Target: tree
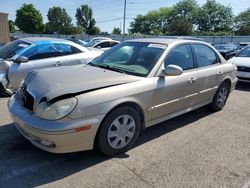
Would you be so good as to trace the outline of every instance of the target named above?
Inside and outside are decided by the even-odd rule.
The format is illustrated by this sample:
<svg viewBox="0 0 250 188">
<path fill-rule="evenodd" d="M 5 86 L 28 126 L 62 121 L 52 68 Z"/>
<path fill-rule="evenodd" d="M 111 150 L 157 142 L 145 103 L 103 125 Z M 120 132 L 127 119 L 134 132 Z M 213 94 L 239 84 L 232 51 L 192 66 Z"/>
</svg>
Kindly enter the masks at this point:
<svg viewBox="0 0 250 188">
<path fill-rule="evenodd" d="M 9 20 L 8 25 L 9 23 L 9 31 L 10 33 L 14 33 L 16 31 L 15 24 L 12 20 Z"/>
<path fill-rule="evenodd" d="M 215 0 L 207 0 L 207 2 L 199 9 L 196 22 L 199 31 L 204 32 L 228 32 L 232 31 L 233 15 L 231 7 L 225 6 L 218 3 L 217 4 Z"/>
<path fill-rule="evenodd" d="M 148 21 L 147 17 L 142 15 L 139 15 L 135 18 L 133 19 L 135 20 L 130 23 L 130 27 L 129 32 L 133 34 L 150 34 L 151 32 L 150 23 Z"/>
<path fill-rule="evenodd" d="M 172 8 L 168 7 L 163 7 L 158 10 L 151 11 L 149 12 L 145 15 L 138 15 L 131 23 L 129 32 L 133 34 L 139 33 L 140 34 L 149 34 L 158 35 L 166 33 L 167 30 L 166 29 L 170 21 L 169 19 L 172 12 Z"/>
<path fill-rule="evenodd" d="M 79 26 L 83 27 L 83 29 L 87 34 L 92 35 L 96 34 L 101 31 L 100 30 L 99 28 L 95 26 L 96 22 L 93 16 L 92 8 L 87 5 L 81 5 L 81 7 L 79 8 L 77 8 L 75 18 L 76 16 L 77 22 L 77 26 Z"/>
<path fill-rule="evenodd" d="M 116 35 L 120 35 L 121 33 L 121 29 L 119 28 L 113 28 L 112 34 Z"/>
<path fill-rule="evenodd" d="M 23 4 L 21 8 L 16 11 L 16 18 L 15 23 L 20 30 L 26 33 L 42 33 L 44 29 L 43 20 L 41 13 L 32 5 L 34 4 Z"/>
<path fill-rule="evenodd" d="M 189 35 L 192 33 L 193 29 L 193 24 L 195 23 L 198 10 L 199 7 L 196 1 L 194 0 L 183 0 L 174 5 L 173 7 L 173 11 L 172 9 L 171 15 L 169 15 L 170 22 L 168 25 L 167 31 L 171 34 L 174 35 Z"/>
<path fill-rule="evenodd" d="M 73 26 L 71 17 L 69 16 L 64 8 L 61 9 L 60 7 L 52 7 L 54 8 L 50 8 L 47 15 L 48 21 L 48 22 L 46 25 L 47 31 L 52 32 L 57 32 L 61 34 L 67 34 L 71 29 L 72 31 Z"/>
<path fill-rule="evenodd" d="M 247 9 L 247 10 L 240 13 L 235 19 L 236 34 L 239 35 L 250 35 L 250 8 Z"/>
<path fill-rule="evenodd" d="M 190 35 L 192 33 L 192 29 L 193 25 L 191 22 L 186 20 L 185 18 L 181 17 L 177 17 L 173 20 L 172 20 L 168 27 L 168 32 L 172 35 Z"/>
</svg>

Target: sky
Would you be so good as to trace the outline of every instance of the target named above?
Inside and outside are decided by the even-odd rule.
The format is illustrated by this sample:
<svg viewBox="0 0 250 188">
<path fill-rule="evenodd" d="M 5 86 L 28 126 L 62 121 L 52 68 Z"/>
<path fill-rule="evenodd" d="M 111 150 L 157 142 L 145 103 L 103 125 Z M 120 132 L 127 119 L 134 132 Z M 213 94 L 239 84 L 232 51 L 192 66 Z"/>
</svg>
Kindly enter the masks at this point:
<svg viewBox="0 0 250 188">
<path fill-rule="evenodd" d="M 47 15 L 48 9 L 54 6 L 59 6 L 66 9 L 67 13 L 70 15 L 73 20 L 73 23 L 76 24 L 75 13 L 77 8 L 81 5 L 86 4 L 93 8 L 93 16 L 96 21 L 96 25 L 103 31 L 112 32 L 113 28 L 117 27 L 122 29 L 123 25 L 124 3 L 125 0 L 0 0 L 0 12 L 9 13 L 9 20 L 15 20 L 16 9 L 19 9 L 24 3 L 28 4 L 31 3 L 42 13 L 44 23 L 48 22 L 47 21 Z M 127 0 L 126 22 L 126 32 L 128 29 L 131 21 L 139 14 L 143 15 L 152 10 L 156 10 L 163 7 L 171 6 L 175 4 L 180 0 Z M 227 6 L 231 6 L 234 14 L 236 15 L 250 7 L 250 0 L 217 0 L 217 2 Z M 203 5 L 207 0 L 197 0 L 199 5 Z"/>
</svg>

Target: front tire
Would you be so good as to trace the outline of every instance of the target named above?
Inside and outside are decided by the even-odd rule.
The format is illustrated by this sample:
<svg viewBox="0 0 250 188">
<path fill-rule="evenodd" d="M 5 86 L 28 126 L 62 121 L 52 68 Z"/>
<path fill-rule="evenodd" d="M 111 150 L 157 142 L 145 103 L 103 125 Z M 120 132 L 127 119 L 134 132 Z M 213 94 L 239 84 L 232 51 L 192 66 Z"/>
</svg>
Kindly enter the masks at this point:
<svg viewBox="0 0 250 188">
<path fill-rule="evenodd" d="M 211 104 L 208 105 L 210 106 L 208 106 L 210 110 L 214 111 L 218 111 L 222 110 L 225 105 L 228 98 L 230 92 L 230 88 L 229 84 L 228 84 L 224 82 L 225 83 L 222 83 L 216 92 L 216 93 Z"/>
<path fill-rule="evenodd" d="M 108 156 L 113 156 L 121 154 L 129 150 L 133 145 L 137 139 L 139 135 L 141 128 L 141 119 L 138 112 L 134 109 L 132 107 L 126 106 L 121 106 L 112 111 L 110 114 L 108 114 L 101 125 L 99 132 L 97 136 L 97 146 L 100 152 Z"/>
</svg>

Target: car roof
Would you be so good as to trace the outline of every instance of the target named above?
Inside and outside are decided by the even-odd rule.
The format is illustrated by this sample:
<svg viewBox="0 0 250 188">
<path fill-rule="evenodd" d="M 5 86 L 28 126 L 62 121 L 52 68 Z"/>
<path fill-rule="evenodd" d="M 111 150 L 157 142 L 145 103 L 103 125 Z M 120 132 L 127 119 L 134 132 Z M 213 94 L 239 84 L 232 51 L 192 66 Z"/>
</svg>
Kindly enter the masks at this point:
<svg viewBox="0 0 250 188">
<path fill-rule="evenodd" d="M 173 42 L 182 40 L 189 41 L 203 41 L 203 40 L 198 38 L 192 37 L 163 37 L 159 38 L 147 38 L 135 39 L 125 41 L 127 42 L 141 42 L 154 43 L 165 44 L 169 44 Z"/>
<path fill-rule="evenodd" d="M 48 41 L 53 42 L 62 42 L 66 43 L 64 42 L 70 42 L 64 39 L 55 38 L 45 37 L 29 37 L 27 38 L 22 38 L 19 40 L 23 40 L 23 41 L 31 43 L 44 42 Z"/>
</svg>

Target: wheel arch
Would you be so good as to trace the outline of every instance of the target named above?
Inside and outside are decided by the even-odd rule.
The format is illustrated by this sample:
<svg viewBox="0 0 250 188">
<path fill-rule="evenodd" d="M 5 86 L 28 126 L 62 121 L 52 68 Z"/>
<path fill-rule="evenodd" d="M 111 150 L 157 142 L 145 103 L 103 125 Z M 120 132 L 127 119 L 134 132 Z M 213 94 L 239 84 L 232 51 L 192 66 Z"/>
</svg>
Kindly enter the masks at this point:
<svg viewBox="0 0 250 188">
<path fill-rule="evenodd" d="M 224 82 L 225 83 L 229 85 L 229 91 L 230 91 L 232 86 L 232 82 L 230 78 L 226 78 L 222 81 L 221 86 Z"/>
<path fill-rule="evenodd" d="M 145 128 L 145 113 L 141 105 L 134 101 L 127 101 L 125 102 L 126 101 L 118 103 L 115 105 L 110 109 L 109 110 L 106 114 L 104 118 L 102 120 L 99 127 L 98 128 L 97 132 L 96 133 L 94 143 L 94 147 L 96 147 L 97 138 L 101 127 L 107 116 L 115 110 L 120 107 L 124 106 L 128 106 L 134 109 L 138 112 L 140 117 L 141 117 L 141 130 L 145 130 L 146 126 Z"/>
</svg>

